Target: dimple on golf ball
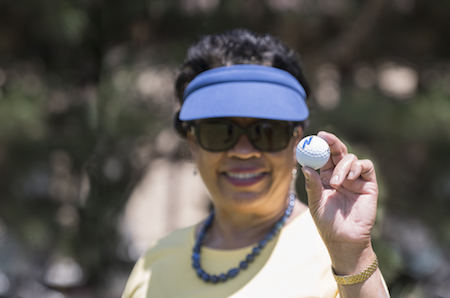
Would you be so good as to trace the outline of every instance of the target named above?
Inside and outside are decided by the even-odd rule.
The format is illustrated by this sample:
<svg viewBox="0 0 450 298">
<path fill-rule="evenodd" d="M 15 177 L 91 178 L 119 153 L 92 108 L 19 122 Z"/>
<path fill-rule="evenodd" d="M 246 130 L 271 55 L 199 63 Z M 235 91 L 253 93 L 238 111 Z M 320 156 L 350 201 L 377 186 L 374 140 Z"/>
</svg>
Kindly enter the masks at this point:
<svg viewBox="0 0 450 298">
<path fill-rule="evenodd" d="M 326 164 L 329 159 L 330 155 L 330 148 L 327 142 L 323 139 L 317 136 L 307 136 L 300 141 L 297 146 L 296 151 L 296 156 L 298 163 L 302 166 L 307 166 L 312 168 L 316 170 L 322 167 Z"/>
</svg>

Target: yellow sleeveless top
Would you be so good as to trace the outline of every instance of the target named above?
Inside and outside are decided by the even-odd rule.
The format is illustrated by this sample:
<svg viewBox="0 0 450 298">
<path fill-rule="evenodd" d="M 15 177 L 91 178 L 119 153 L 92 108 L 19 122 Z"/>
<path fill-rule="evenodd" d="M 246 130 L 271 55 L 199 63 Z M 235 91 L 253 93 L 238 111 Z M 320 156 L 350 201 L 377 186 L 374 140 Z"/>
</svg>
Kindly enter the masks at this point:
<svg viewBox="0 0 450 298">
<path fill-rule="evenodd" d="M 214 298 L 231 297 L 235 298 L 250 297 L 336 298 L 338 294 L 337 286 L 331 274 L 331 260 L 308 210 L 300 215 L 282 229 L 277 237 L 271 240 L 245 271 L 241 270 L 236 277 L 225 282 L 216 284 L 206 283 L 198 277 L 192 266 L 191 256 L 194 243 L 195 226 L 179 230 L 162 239 L 147 251 L 137 262 L 129 278 L 125 289 L 122 298 L 158 298 L 162 297 L 179 298 Z M 202 247 L 201 256 L 202 269 L 211 274 L 217 274 L 224 273 L 237 266 L 251 250 L 253 246 L 232 250 L 220 250 Z"/>
</svg>

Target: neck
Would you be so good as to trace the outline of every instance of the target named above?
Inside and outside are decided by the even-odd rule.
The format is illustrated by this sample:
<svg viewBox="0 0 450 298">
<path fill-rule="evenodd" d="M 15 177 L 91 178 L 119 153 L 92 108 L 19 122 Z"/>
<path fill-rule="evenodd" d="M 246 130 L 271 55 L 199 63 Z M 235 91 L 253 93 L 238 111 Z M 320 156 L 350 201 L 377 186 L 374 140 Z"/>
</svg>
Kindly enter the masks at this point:
<svg viewBox="0 0 450 298">
<path fill-rule="evenodd" d="M 249 246 L 263 239 L 265 236 L 284 215 L 288 202 L 287 198 L 280 207 L 275 211 L 265 214 L 244 213 L 244 214 L 229 212 L 222 210 L 215 210 L 215 215 L 213 223 L 203 243 L 204 246 L 219 249 L 235 249 Z M 294 210 L 286 223 L 287 224 L 306 209 L 306 206 L 299 201 L 295 200 Z"/>
</svg>

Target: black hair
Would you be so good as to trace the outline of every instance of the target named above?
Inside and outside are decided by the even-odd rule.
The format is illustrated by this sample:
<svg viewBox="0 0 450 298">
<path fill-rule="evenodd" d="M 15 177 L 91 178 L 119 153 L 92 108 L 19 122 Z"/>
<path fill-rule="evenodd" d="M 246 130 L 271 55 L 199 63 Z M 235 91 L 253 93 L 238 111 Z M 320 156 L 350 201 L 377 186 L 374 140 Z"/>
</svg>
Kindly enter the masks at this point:
<svg viewBox="0 0 450 298">
<path fill-rule="evenodd" d="M 236 29 L 222 33 L 202 36 L 197 43 L 191 46 L 188 50 L 186 59 L 177 72 L 175 80 L 175 90 L 177 99 L 182 106 L 183 102 L 183 92 L 191 80 L 200 73 L 209 69 L 224 66 L 239 64 L 254 64 L 270 66 L 282 69 L 292 74 L 300 83 L 304 88 L 307 95 L 310 91 L 302 70 L 300 59 L 300 55 L 294 50 L 286 46 L 277 38 L 268 34 L 260 35 L 245 29 Z M 186 137 L 187 127 L 178 117 L 179 112 L 175 114 L 174 123 L 175 128 L 182 137 Z M 305 121 L 297 123 L 298 125 L 305 126 Z"/>
</svg>

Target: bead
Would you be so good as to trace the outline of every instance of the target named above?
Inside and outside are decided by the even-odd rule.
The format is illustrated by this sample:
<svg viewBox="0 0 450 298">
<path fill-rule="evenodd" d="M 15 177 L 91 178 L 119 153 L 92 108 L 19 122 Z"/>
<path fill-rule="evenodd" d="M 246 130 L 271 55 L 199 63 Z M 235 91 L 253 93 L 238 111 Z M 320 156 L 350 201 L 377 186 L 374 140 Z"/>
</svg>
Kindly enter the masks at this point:
<svg viewBox="0 0 450 298">
<path fill-rule="evenodd" d="M 274 232 L 272 230 L 265 238 L 266 241 L 271 241 L 272 240 L 274 236 Z"/>
<path fill-rule="evenodd" d="M 227 274 L 227 275 L 229 278 L 233 278 L 238 274 L 240 270 L 237 268 L 232 268 L 234 269 L 230 269 Z"/>
<path fill-rule="evenodd" d="M 192 255 L 193 262 L 194 261 L 200 261 L 200 253 L 194 252 Z"/>
<path fill-rule="evenodd" d="M 283 224 L 279 223 L 278 222 L 275 226 L 276 231 L 280 230 L 282 228 Z"/>
<path fill-rule="evenodd" d="M 229 278 L 224 274 L 223 273 L 219 275 L 219 278 L 221 282 L 224 282 Z"/>
<path fill-rule="evenodd" d="M 202 230 L 203 231 L 200 231 L 198 238 L 198 242 L 201 242 L 205 236 L 206 234 L 206 232 Z"/>
<path fill-rule="evenodd" d="M 246 260 L 248 263 L 253 262 L 254 258 L 254 255 L 253 254 L 249 254 L 246 256 Z"/>
<path fill-rule="evenodd" d="M 200 268 L 200 264 L 199 261 L 193 261 L 192 266 L 196 269 Z"/>
<path fill-rule="evenodd" d="M 255 256 L 260 254 L 261 250 L 259 247 L 254 247 L 252 250 L 252 254 L 255 255 Z"/>
<path fill-rule="evenodd" d="M 199 277 L 203 277 L 202 276 L 204 272 L 201 268 L 198 268 L 196 271 L 196 272 Z"/>
<path fill-rule="evenodd" d="M 245 261 L 241 261 L 239 267 L 241 269 L 247 269 L 248 267 L 248 263 Z"/>
<path fill-rule="evenodd" d="M 265 239 L 261 240 L 258 244 L 258 245 L 261 249 L 265 247 L 267 243 L 267 241 L 268 240 Z"/>
<path fill-rule="evenodd" d="M 200 251 L 200 245 L 196 244 L 193 249 L 193 252 L 199 253 Z"/>
<path fill-rule="evenodd" d="M 214 284 L 218 282 L 219 281 L 219 277 L 217 275 L 214 275 L 210 276 L 210 281 Z"/>
<path fill-rule="evenodd" d="M 204 225 L 205 227 L 209 227 L 212 223 L 214 216 L 214 210 L 210 215 L 205 221 Z"/>
<path fill-rule="evenodd" d="M 205 272 L 203 273 L 201 278 L 206 282 L 208 282 L 210 279 L 210 275 Z"/>
</svg>

